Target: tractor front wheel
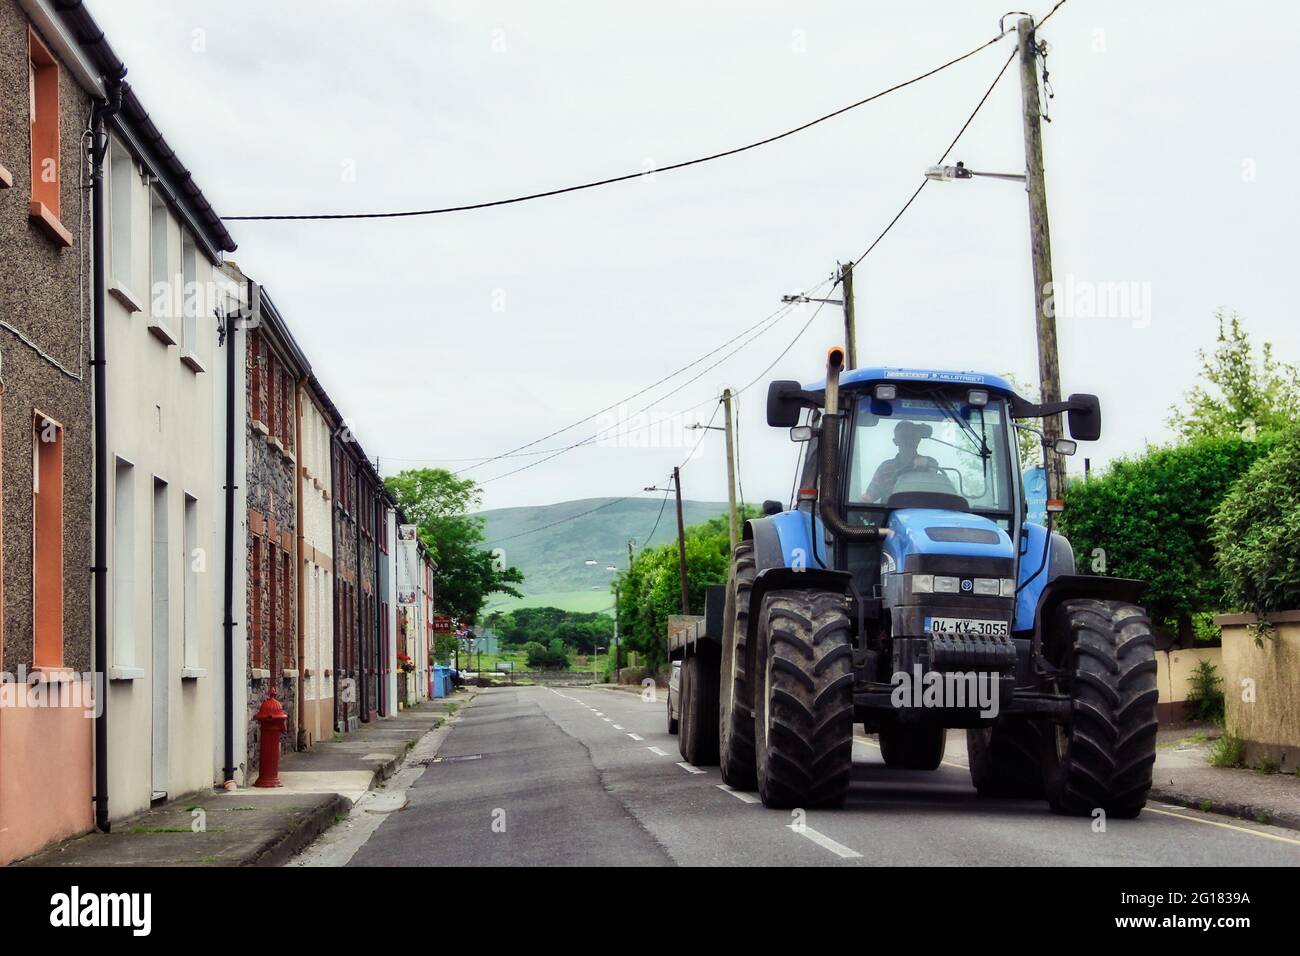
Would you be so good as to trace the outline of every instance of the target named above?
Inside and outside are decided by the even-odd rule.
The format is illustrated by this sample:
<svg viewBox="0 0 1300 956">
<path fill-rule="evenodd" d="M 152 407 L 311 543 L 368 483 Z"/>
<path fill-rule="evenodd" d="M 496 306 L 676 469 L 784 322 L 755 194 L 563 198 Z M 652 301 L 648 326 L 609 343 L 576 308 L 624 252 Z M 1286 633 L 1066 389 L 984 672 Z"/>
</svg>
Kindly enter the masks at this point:
<svg viewBox="0 0 1300 956">
<path fill-rule="evenodd" d="M 946 749 L 946 728 L 923 725 L 898 725 L 881 728 L 878 735 L 882 756 L 886 765 L 890 767 L 915 770 L 934 770 L 939 767 Z"/>
<path fill-rule="evenodd" d="M 991 726 L 967 729 L 966 734 L 968 760 L 972 782 L 981 797 L 1034 799 L 1043 797 L 1042 751 L 1044 728 L 1040 722 L 1022 719 L 1002 721 Z"/>
<path fill-rule="evenodd" d="M 1137 817 L 1146 802 L 1156 755 L 1157 715 L 1157 670 L 1151 626 L 1144 610 L 1126 602 L 1078 599 L 1063 602 L 1055 615 L 1049 658 L 1062 674 L 1059 686 L 1073 698 L 1070 717 L 1047 734 L 1043 749 L 1044 785 L 1053 812 L 1087 817 L 1099 809 L 1116 818 Z"/>
<path fill-rule="evenodd" d="M 844 596 L 835 593 L 809 590 L 774 590 L 764 597 L 757 630 L 755 715 L 754 728 L 757 786 L 765 807 L 797 808 L 840 807 L 846 796 L 851 778 L 853 710 L 852 626 Z"/>
</svg>

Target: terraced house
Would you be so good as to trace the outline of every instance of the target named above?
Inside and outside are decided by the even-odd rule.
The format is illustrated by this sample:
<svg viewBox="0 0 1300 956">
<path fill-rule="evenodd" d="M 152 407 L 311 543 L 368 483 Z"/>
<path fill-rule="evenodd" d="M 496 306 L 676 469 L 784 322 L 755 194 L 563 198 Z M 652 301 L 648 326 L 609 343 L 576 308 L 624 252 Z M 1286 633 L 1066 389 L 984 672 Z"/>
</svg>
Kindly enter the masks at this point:
<svg viewBox="0 0 1300 956">
<path fill-rule="evenodd" d="M 93 261 L 89 144 L 96 100 L 104 96 L 102 81 L 60 19 L 46 5 L 0 0 L 0 497 L 0 666 L 6 681 L 0 696 L 0 864 L 31 852 L 48 842 L 92 827 L 92 721 L 82 707 L 25 706 L 41 703 L 17 684 L 32 674 L 41 692 L 93 692 L 91 603 L 93 418 L 91 360 Z"/>
</svg>

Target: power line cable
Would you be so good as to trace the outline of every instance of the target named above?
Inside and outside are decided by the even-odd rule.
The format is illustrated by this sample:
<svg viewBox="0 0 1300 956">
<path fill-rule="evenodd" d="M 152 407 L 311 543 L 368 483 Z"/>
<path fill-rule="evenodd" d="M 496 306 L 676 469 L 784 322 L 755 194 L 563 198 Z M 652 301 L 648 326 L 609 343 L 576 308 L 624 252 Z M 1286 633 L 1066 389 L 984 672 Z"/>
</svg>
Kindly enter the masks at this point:
<svg viewBox="0 0 1300 956">
<path fill-rule="evenodd" d="M 713 414 L 701 431 L 701 435 L 685 459 L 678 466 L 679 471 L 684 468 L 698 450 L 706 437 L 708 432 L 722 407 L 722 403 L 719 399 Z"/>
<path fill-rule="evenodd" d="M 221 216 L 224 221 L 326 220 L 408 218 L 476 210 L 520 203 L 595 188 L 698 165 L 746 152 L 778 141 L 804 131 L 939 73 L 973 56 L 1002 39 L 1008 31 L 1004 31 L 976 47 L 934 68 L 826 114 L 780 133 L 734 148 L 655 168 L 504 199 L 434 208 L 378 212 L 344 213 L 268 214 Z"/>
<path fill-rule="evenodd" d="M 657 518 L 648 537 L 644 539 L 645 543 L 641 545 L 641 551 L 649 546 L 662 518 L 671 489 L 665 491 Z"/>
</svg>

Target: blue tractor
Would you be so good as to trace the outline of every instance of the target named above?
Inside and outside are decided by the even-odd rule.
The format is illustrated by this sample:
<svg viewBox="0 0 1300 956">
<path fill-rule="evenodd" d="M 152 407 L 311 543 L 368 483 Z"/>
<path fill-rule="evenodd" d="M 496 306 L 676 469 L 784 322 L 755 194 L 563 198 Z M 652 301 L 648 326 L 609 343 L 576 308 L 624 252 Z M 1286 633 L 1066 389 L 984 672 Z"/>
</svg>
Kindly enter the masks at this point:
<svg viewBox="0 0 1300 956">
<path fill-rule="evenodd" d="M 850 786 L 854 726 L 876 735 L 886 765 L 932 771 L 943 761 L 947 728 L 965 728 L 972 780 L 982 796 L 1044 798 L 1060 814 L 1136 816 L 1145 804 L 1155 759 L 1157 690 L 1153 635 L 1141 601 L 1141 581 L 1076 574 L 1072 547 L 1045 522 L 1029 522 L 1016 431 L 1043 434 L 1023 421 L 1065 413 L 1073 440 L 1097 440 L 1101 410 L 1096 396 L 1077 394 L 1064 401 L 1036 405 L 995 374 L 892 368 L 843 369 L 843 350 L 833 348 L 822 383 L 772 382 L 767 397 L 768 425 L 789 429 L 803 449 L 792 508 L 768 501 L 764 517 L 749 521 L 734 553 L 713 653 L 698 650 L 685 659 L 690 684 L 710 686 L 686 711 L 708 715 L 693 722 L 690 751 L 700 759 L 716 756 L 727 785 L 757 791 L 768 807 L 832 807 L 842 804 Z M 1076 442 L 1061 438 L 1050 452 L 1072 454 Z"/>
</svg>

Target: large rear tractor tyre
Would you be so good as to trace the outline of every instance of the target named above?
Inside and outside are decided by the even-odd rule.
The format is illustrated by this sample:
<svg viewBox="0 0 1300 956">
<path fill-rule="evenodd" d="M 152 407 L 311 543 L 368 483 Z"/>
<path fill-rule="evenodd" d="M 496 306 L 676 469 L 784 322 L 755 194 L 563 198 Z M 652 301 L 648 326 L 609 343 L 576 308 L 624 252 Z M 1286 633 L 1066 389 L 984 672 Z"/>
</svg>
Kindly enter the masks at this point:
<svg viewBox="0 0 1300 956">
<path fill-rule="evenodd" d="M 980 796 L 994 798 L 1040 799 L 1044 796 L 1042 763 L 1043 727 L 1041 723 L 1029 720 L 1007 720 L 988 727 L 970 728 L 966 730 L 967 752 L 972 782 Z"/>
<path fill-rule="evenodd" d="M 698 653 L 690 656 L 683 662 L 680 685 L 681 698 L 680 705 L 679 751 L 686 761 L 696 766 L 705 766 L 718 763 L 717 723 L 719 674 L 716 654 Z"/>
<path fill-rule="evenodd" d="M 878 735 L 882 756 L 886 765 L 892 768 L 933 771 L 939 767 L 946 750 L 946 728 L 926 725 L 913 725 L 909 724 L 881 728 Z"/>
<path fill-rule="evenodd" d="M 1135 818 L 1146 804 L 1156 754 L 1157 716 L 1156 664 L 1151 626 L 1144 610 L 1126 602 L 1079 599 L 1063 602 L 1055 616 L 1048 657 L 1063 674 L 1057 686 L 1073 698 L 1070 718 L 1044 735 L 1043 762 L 1045 792 L 1053 812 L 1087 817 L 1099 809 L 1116 818 Z"/>
<path fill-rule="evenodd" d="M 841 806 L 846 796 L 851 777 L 853 713 L 852 626 L 845 599 L 837 593 L 807 590 L 774 590 L 764 597 L 757 632 L 755 677 L 760 681 L 755 701 L 755 746 L 757 787 L 765 806 L 775 808 L 829 808 Z"/>
<path fill-rule="evenodd" d="M 753 542 L 746 541 L 737 545 L 733 554 L 727 588 L 722 645 L 719 725 L 720 749 L 719 761 L 723 781 L 736 790 L 754 790 L 757 785 L 755 765 L 753 701 L 753 687 L 748 674 L 748 633 L 750 600 L 756 569 Z"/>
</svg>

